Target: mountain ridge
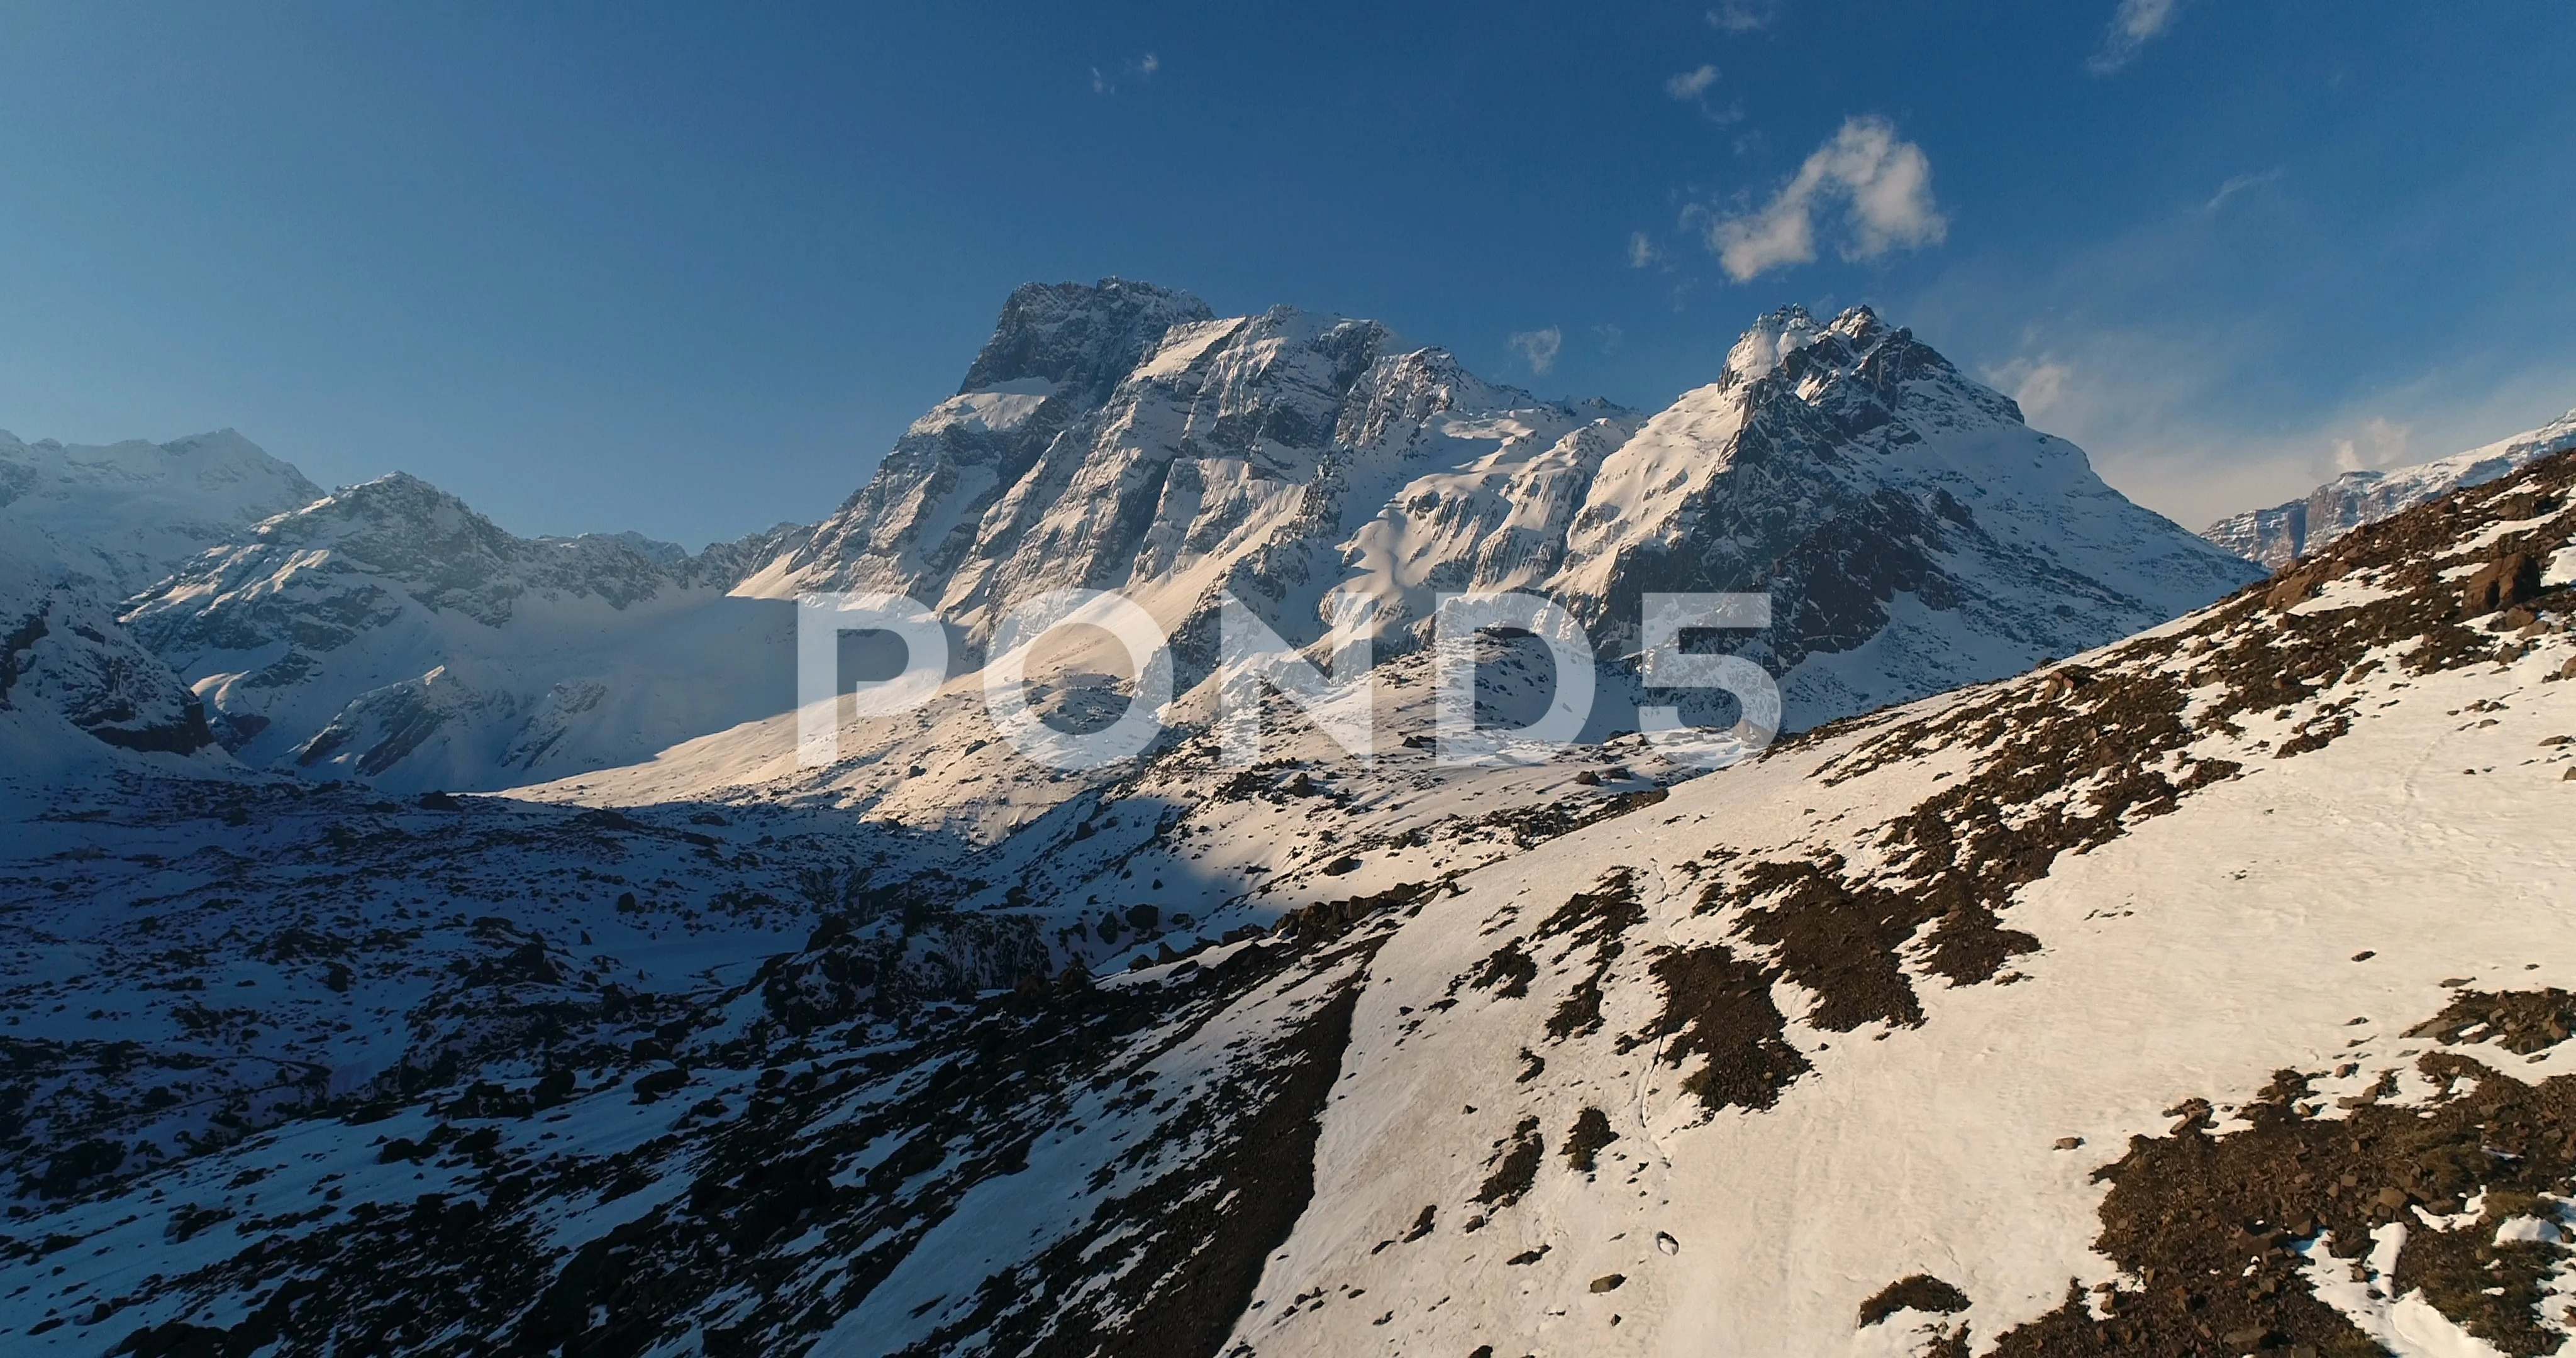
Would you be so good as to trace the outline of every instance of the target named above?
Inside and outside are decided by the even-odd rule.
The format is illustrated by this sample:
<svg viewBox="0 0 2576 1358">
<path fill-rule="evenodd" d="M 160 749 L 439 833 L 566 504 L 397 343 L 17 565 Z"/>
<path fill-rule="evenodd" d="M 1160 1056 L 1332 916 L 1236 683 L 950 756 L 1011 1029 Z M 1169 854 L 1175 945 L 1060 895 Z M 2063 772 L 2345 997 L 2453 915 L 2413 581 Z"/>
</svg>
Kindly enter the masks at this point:
<svg viewBox="0 0 2576 1358">
<path fill-rule="evenodd" d="M 2539 458 L 2576 446 L 2576 410 L 2550 424 L 2445 458 L 2396 469 L 2349 471 L 2315 489 L 2302 499 L 2228 516 L 2206 528 L 2202 535 L 2242 557 L 2277 570 L 2304 555 L 2323 548 L 2359 526 L 2439 496 L 2454 488 L 2478 485 L 2507 474 Z"/>
<path fill-rule="evenodd" d="M 628 533 L 522 540 L 421 479 L 399 472 L 312 499 L 187 562 L 125 605 L 125 621 L 200 692 L 226 745 L 254 764 L 420 787 L 495 788 L 637 762 L 683 741 L 788 711 L 786 632 L 759 607 L 811 589 L 881 590 L 917 597 L 949 622 L 969 669 L 1003 614 L 1050 589 L 1118 589 L 1171 632 L 1187 688 L 1213 664 L 1216 605 L 1231 594 L 1297 644 L 1359 604 L 1382 654 L 1420 648 L 1439 592 L 1525 590 L 1558 599 L 1615 655 L 1633 649 L 1638 600 L 1646 591 L 1777 592 L 1776 626 L 1741 649 L 1781 680 L 1791 729 L 2025 667 L 2202 603 L 2251 574 L 2102 484 L 2073 446 L 2026 429 L 2015 405 L 1862 307 L 1825 322 L 1789 307 L 1759 319 L 1717 379 L 1652 418 L 1600 402 L 1551 402 L 1474 376 L 1447 350 L 1407 345 L 1382 324 L 1282 308 L 1221 318 L 1187 292 L 1110 279 L 1017 288 L 952 396 L 922 416 L 835 514 L 810 529 L 790 523 L 694 554 Z M 615 658 L 609 635 L 680 599 L 718 623 L 731 664 L 680 666 L 735 691 L 673 707 L 632 691 L 669 656 Z M 511 621 L 523 606 L 600 614 L 573 625 L 600 660 L 527 658 L 549 644 Z M 611 732 L 603 707 L 647 719 Z"/>
<path fill-rule="evenodd" d="M 121 622 L 182 674 L 208 706 L 226 746 L 254 765 L 393 783 L 400 788 L 480 788 L 549 768 L 578 769 L 642 758 L 669 744 L 792 704 L 791 626 L 784 607 L 726 595 L 753 561 L 803 526 L 789 525 L 696 554 L 629 533 L 521 539 L 423 479 L 396 471 L 263 521 L 237 542 L 209 549 L 124 606 Z"/>
<path fill-rule="evenodd" d="M 322 497 L 323 492 L 291 465 L 273 457 L 234 430 L 227 428 L 157 444 L 137 439 L 111 445 L 75 445 L 46 438 L 30 444 L 0 430 L 0 548 L 38 568 L 91 580 L 97 594 L 113 601 L 151 586 L 198 552 L 234 539 L 274 514 L 291 511 Z"/>
</svg>

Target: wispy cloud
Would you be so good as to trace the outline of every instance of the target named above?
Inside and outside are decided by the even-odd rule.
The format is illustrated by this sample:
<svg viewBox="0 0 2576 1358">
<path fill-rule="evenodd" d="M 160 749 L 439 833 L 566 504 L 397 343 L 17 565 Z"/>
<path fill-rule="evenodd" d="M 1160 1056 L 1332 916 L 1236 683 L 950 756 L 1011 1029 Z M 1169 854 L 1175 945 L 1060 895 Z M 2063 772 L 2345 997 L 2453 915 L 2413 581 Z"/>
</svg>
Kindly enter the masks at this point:
<svg viewBox="0 0 2576 1358">
<path fill-rule="evenodd" d="M 1664 83 L 1667 96 L 1678 101 L 1691 101 L 1699 99 L 1719 78 L 1718 69 L 1712 64 L 1704 64 L 1692 70 L 1673 75 Z"/>
<path fill-rule="evenodd" d="M 2060 405 L 2065 396 L 2067 382 L 2074 372 L 2070 365 L 2053 355 L 2018 357 L 1981 374 L 1988 384 L 2009 394 L 2021 408 L 2026 421 L 2040 421 Z"/>
<path fill-rule="evenodd" d="M 2332 441 L 2333 464 L 2339 473 L 2384 469 L 2409 462 L 2412 426 L 2397 423 L 2381 417 L 2372 417 L 2362 421 L 2348 436 L 2336 438 Z"/>
<path fill-rule="evenodd" d="M 1089 68 L 1092 92 L 1096 95 L 1108 95 L 1116 93 L 1121 79 L 1132 79 L 1139 82 L 1150 80 L 1160 69 L 1159 57 L 1154 53 L 1148 52 L 1139 57 L 1121 63 L 1115 75 L 1104 73 L 1102 68 L 1095 66 Z"/>
<path fill-rule="evenodd" d="M 1720 0 L 1719 4 L 1707 11 L 1705 17 L 1711 27 L 1723 32 L 1740 34 L 1767 30 L 1776 19 L 1779 7 L 1778 0 Z"/>
<path fill-rule="evenodd" d="M 1628 247 L 1627 258 L 1629 267 L 1637 269 L 1647 268 L 1661 261 L 1663 254 L 1644 231 L 1636 231 L 1631 234 Z"/>
<path fill-rule="evenodd" d="M 2243 192 L 2279 180 L 2284 172 L 2280 167 L 2259 173 L 2240 174 L 2227 179 L 2201 208 L 2203 215 L 2213 215 L 2231 198 Z"/>
<path fill-rule="evenodd" d="M 1623 345 L 1625 336 L 1624 328 L 1617 324 L 1605 322 L 1592 327 L 1600 348 L 1604 354 L 1616 353 Z"/>
<path fill-rule="evenodd" d="M 1544 376 L 1551 371 L 1562 348 L 1562 333 L 1557 327 L 1550 326 L 1542 329 L 1512 333 L 1507 342 L 1509 347 L 1522 357 L 1534 375 Z"/>
<path fill-rule="evenodd" d="M 1664 84 L 1665 93 L 1673 100 L 1695 105 L 1705 119 L 1720 127 L 1730 126 L 1743 120 L 1745 114 L 1741 99 L 1734 101 L 1724 108 L 1712 108 L 1708 96 L 1720 78 L 1720 71 L 1712 64 L 1703 64 L 1698 67 L 1669 77 Z"/>
<path fill-rule="evenodd" d="M 2134 329 L 2062 332 L 2040 338 L 2023 355 L 1976 369 L 1981 380 L 2015 398 L 2032 425 L 2084 447 L 2097 471 L 2123 493 L 2195 530 L 2241 510 L 2286 502 L 2345 471 L 2382 470 L 2439 457 L 2539 425 L 2564 404 L 2576 369 L 2548 362 L 2493 382 L 2460 386 L 2439 370 L 2313 408 L 2285 411 L 2274 401 L 2249 412 L 2243 394 L 2249 372 L 2261 366 L 2256 352 L 2278 343 L 2271 331 L 2258 325 L 2244 333 Z"/>
<path fill-rule="evenodd" d="M 2180 0 L 2121 0 L 2100 48 L 2088 61 L 2088 68 L 2098 75 L 2106 75 L 2122 68 L 2134 60 L 2146 44 L 2167 31 L 2175 17 Z"/>
<path fill-rule="evenodd" d="M 1894 125 L 1880 117 L 1848 118 L 1836 136 L 1809 156 L 1797 174 L 1760 210 L 1719 218 L 1708 228 L 1707 240 L 1730 276 L 1741 283 L 1769 271 L 1815 260 L 1818 212 L 1839 201 L 1845 205 L 1844 223 L 1848 236 L 1836 246 L 1843 259 L 1871 260 L 1901 248 L 1918 248 L 1942 241 L 1948 224 L 1933 200 L 1929 159 L 1917 144 L 1898 140 Z"/>
</svg>

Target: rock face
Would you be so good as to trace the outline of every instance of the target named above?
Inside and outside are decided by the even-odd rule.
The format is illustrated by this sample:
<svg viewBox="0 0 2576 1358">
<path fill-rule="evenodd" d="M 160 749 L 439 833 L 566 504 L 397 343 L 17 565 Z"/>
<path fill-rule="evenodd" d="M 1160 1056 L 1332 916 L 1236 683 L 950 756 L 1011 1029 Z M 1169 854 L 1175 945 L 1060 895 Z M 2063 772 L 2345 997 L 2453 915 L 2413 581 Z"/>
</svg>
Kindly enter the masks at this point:
<svg viewBox="0 0 2576 1358">
<path fill-rule="evenodd" d="M 1443 350 L 1404 348 L 1384 326 L 1278 307 L 1257 317 L 1216 318 L 1194 297 L 1115 279 L 1095 285 L 1029 286 L 1015 293 L 958 395 L 924 416 L 840 514 L 745 587 L 780 597 L 807 589 L 894 590 L 933 605 L 979 645 L 1009 608 L 1050 589 L 1120 589 L 1177 632 L 1211 617 L 1221 591 L 1231 589 L 1294 638 L 1311 639 L 1328 593 L 1355 571 L 1391 603 L 1438 588 L 1534 583 L 1552 561 L 1537 544 L 1557 543 L 1594 465 L 1633 428 L 1634 417 L 1607 405 L 1569 406 L 1477 380 Z"/>
<path fill-rule="evenodd" d="M 1121 589 L 1181 637 L 1186 661 L 1222 593 L 1233 592 L 1293 640 L 1308 641 L 1354 595 L 1374 604 L 1381 647 L 1419 646 L 1440 592 L 1528 589 L 1557 599 L 1609 647 L 1632 641 L 1644 592 L 1769 591 L 1777 625 L 1746 652 L 1782 675 L 1792 728 L 2013 671 L 2112 639 L 2214 599 L 2256 573 L 2108 488 L 2074 446 L 2026 428 L 2015 405 L 1863 308 L 1822 323 L 1795 307 L 1766 316 L 1738 344 L 1720 378 L 1650 419 L 1607 405 L 1553 403 L 1475 378 L 1444 350 L 1403 346 L 1384 326 L 1283 309 L 1222 320 L 1188 297 L 1113 280 L 1020 290 L 959 395 L 924 417 L 843 512 L 745 586 L 775 596 L 812 588 L 897 590 L 931 604 L 979 643 L 1009 608 L 1048 589 Z"/>
<path fill-rule="evenodd" d="M 1573 523 L 1565 563 L 1544 587 L 1600 633 L 1627 636 L 1646 591 L 1768 591 L 1775 623 L 1746 653 L 1780 676 L 1791 729 L 2027 668 L 2175 616 L 2240 586 L 2254 575 L 2103 484 L 2076 446 L 2026 427 L 2014 402 L 1969 379 L 1909 333 L 1858 307 L 1825 324 L 1792 307 L 1765 317 L 1738 342 L 1719 381 L 1687 394 L 1604 460 Z"/>
<path fill-rule="evenodd" d="M 1175 325 L 1206 321 L 1210 311 L 1193 296 L 1111 279 L 1092 289 L 1070 284 L 1022 287 L 1007 301 L 994 335 L 968 372 L 959 392 L 917 420 L 866 484 L 806 539 L 772 563 L 767 579 L 793 578 L 796 588 L 894 592 L 926 598 L 938 593 L 980 541 L 979 523 L 1000 496 L 1019 484 L 1061 431 L 1095 414 L 1147 352 Z"/>
<path fill-rule="evenodd" d="M 108 446 L 67 445 L 48 439 L 29 444 L 0 431 L 0 546 L 34 567 L 87 578 L 104 597 L 121 598 L 145 589 L 209 547 L 238 540 L 264 519 L 309 504 L 324 494 L 295 468 L 269 455 L 231 429 L 154 444 L 137 439 Z"/>
<path fill-rule="evenodd" d="M 2345 473 L 2299 500 L 2235 515 L 2209 526 L 2204 536 L 2235 554 L 2274 569 L 2324 547 L 2359 526 L 2435 498 L 2453 489 L 2492 481 L 2549 454 L 2576 447 L 2576 411 L 2549 425 L 2441 460 L 2386 472 L 2358 471 Z"/>
<path fill-rule="evenodd" d="M 53 764 L 98 762 L 94 741 L 114 750 L 195 757 L 216 743 L 199 702 L 168 668 L 129 637 L 111 612 L 86 586 L 11 557 L 0 556 L 0 748 L 5 746 L 14 774 Z"/>
<path fill-rule="evenodd" d="M 124 620 L 146 644 L 180 670 L 214 711 L 215 729 L 245 761 L 374 780 L 393 788 L 483 788 L 644 758 L 667 746 L 792 704 L 792 622 L 783 605 L 725 597 L 746 566 L 801 529 L 784 527 L 697 555 L 632 534 L 520 539 L 423 480 L 399 473 L 345 489 L 258 525 L 238 543 L 210 551 L 128 605 Z"/>
</svg>

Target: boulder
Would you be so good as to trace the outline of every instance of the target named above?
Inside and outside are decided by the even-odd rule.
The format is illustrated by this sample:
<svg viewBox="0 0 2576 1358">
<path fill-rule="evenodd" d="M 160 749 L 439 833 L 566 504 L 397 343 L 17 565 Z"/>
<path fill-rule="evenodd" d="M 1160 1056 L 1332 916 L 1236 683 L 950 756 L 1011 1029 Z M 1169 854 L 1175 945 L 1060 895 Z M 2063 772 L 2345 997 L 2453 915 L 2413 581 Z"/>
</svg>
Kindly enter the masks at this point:
<svg viewBox="0 0 2576 1358">
<path fill-rule="evenodd" d="M 2463 589 L 2463 608 L 2465 616 L 2478 617 L 2530 600 L 2542 593 L 2540 561 L 2528 553 L 2516 552 L 2482 567 L 2470 577 Z"/>
</svg>

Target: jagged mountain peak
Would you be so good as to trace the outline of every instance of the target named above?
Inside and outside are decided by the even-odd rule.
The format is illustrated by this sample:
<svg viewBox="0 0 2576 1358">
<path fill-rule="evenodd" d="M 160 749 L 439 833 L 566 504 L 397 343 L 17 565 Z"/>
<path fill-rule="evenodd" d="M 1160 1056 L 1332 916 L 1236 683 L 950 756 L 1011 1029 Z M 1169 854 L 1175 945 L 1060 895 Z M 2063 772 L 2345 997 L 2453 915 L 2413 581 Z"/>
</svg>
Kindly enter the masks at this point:
<svg viewBox="0 0 2576 1358">
<path fill-rule="evenodd" d="M 272 460 L 271 455 L 234 427 L 226 426 L 216 430 L 180 437 L 158 445 L 159 451 L 171 457 L 221 461 L 249 461 Z"/>
<path fill-rule="evenodd" d="M 1112 277 L 1088 285 L 1070 282 L 1021 285 L 1004 303 L 993 335 L 969 368 L 959 388 L 960 395 L 1038 380 L 1101 400 L 1174 325 L 1213 318 L 1205 302 L 1187 293 Z"/>
<path fill-rule="evenodd" d="M 1403 344 L 1384 324 L 1284 305 L 1237 318 L 1198 313 L 1172 324 L 1098 402 L 992 358 L 1050 319 L 1106 305 L 1097 289 L 1057 285 L 1016 293 L 1011 316 L 962 394 L 923 417 L 836 518 L 743 587 L 776 598 L 810 588 L 888 590 L 920 599 L 965 631 L 970 656 L 1010 607 L 1053 588 L 1118 588 L 1183 637 L 1230 591 L 1299 636 L 1354 593 L 1376 601 L 1380 643 L 1404 650 L 1423 641 L 1439 591 L 1530 588 L 1557 597 L 1609 644 L 1633 631 L 1642 592 L 1773 590 L 1791 624 L 1766 653 L 1775 663 L 1837 670 L 1792 681 L 1792 722 L 1800 724 L 2016 669 L 2203 603 L 2248 578 L 2244 569 L 2101 483 L 2078 448 L 2028 429 L 2013 401 L 1969 378 L 1911 332 L 1858 305 L 1824 319 L 1793 305 L 1755 319 L 1714 381 L 1648 421 L 1610 405 L 1552 403 L 1473 375 L 1447 349 Z M 992 386 L 1008 373 L 1045 384 L 1022 392 Z M 1942 636 L 1963 627 L 1980 635 L 1973 647 Z"/>
<path fill-rule="evenodd" d="M 414 474 L 399 470 L 341 488 L 309 504 L 275 516 L 257 527 L 258 539 L 312 545 L 369 533 L 468 539 L 489 551 L 505 551 L 514 538 L 455 495 Z"/>
<path fill-rule="evenodd" d="M 504 574 L 523 576 L 520 585 L 598 594 L 623 604 L 666 583 L 699 584 L 701 558 L 681 546 L 630 531 L 521 538 L 498 525 L 454 493 L 410 472 L 396 471 L 349 486 L 259 524 L 244 547 L 330 548 L 403 581 L 433 588 L 450 588 Z M 782 525 L 744 541 L 765 542 L 796 525 Z M 706 561 L 722 555 L 738 544 L 711 544 Z"/>
<path fill-rule="evenodd" d="M 1488 381 L 1470 372 L 1451 351 L 1436 346 L 1385 353 L 1356 381 L 1335 432 L 1336 443 L 1355 448 L 1381 443 L 1395 427 L 1458 411 L 1500 411 L 1538 409 L 1549 404 L 1521 389 Z M 1596 402 L 1585 411 L 1593 419 L 1628 413 L 1608 402 Z"/>
<path fill-rule="evenodd" d="M 1990 423 L 2022 424 L 2023 415 L 2015 401 L 1968 377 L 1906 327 L 1890 326 L 1868 306 L 1852 306 L 1824 323 L 1793 303 L 1758 318 L 1730 350 L 1725 371 L 1712 390 L 1744 393 L 1746 399 L 1759 399 L 1754 386 L 1771 378 L 1767 391 L 1815 405 L 1845 407 L 1848 419 L 1864 404 L 1888 408 L 1909 403 L 1917 418 L 1931 418 L 1952 426 Z"/>
<path fill-rule="evenodd" d="M 1725 376 L 1735 382 L 1748 382 L 1776 370 L 1782 359 L 1820 338 L 1822 328 L 1802 305 L 1789 304 L 1757 318 L 1730 349 L 1725 366 Z"/>
<path fill-rule="evenodd" d="M 1846 309 L 1827 322 L 1821 322 L 1803 306 L 1791 302 L 1755 319 L 1731 349 L 1725 367 L 1726 373 L 1739 381 L 1750 381 L 1774 370 L 1790 355 L 1831 336 L 1863 343 L 1885 327 L 1871 308 L 1861 304 Z"/>
<path fill-rule="evenodd" d="M 777 605 L 728 598 L 724 592 L 801 530 L 791 525 L 692 554 L 633 532 L 521 539 L 427 479 L 398 471 L 347 487 L 262 523 L 242 541 L 208 551 L 126 605 L 124 621 L 211 704 L 223 742 L 247 762 L 366 777 L 383 785 L 477 788 L 526 779 L 542 766 L 567 772 L 631 761 L 705 732 L 784 709 L 793 696 L 788 621 Z"/>
</svg>

